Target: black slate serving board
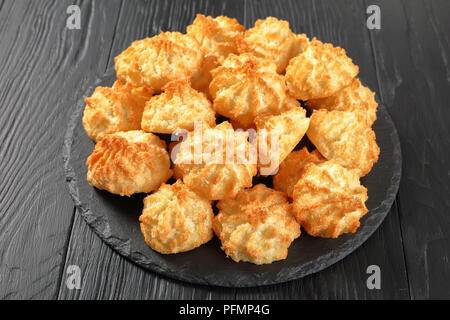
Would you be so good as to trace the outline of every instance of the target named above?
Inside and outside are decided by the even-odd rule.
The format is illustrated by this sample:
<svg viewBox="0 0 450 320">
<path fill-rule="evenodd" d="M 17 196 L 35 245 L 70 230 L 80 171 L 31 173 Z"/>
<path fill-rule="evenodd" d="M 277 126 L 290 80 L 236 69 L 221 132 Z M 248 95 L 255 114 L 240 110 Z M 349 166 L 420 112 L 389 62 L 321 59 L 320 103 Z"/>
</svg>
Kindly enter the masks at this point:
<svg viewBox="0 0 450 320">
<path fill-rule="evenodd" d="M 356 249 L 370 237 L 387 215 L 397 193 L 401 175 L 401 149 L 396 129 L 384 106 L 380 105 L 378 109 L 378 118 L 373 127 L 377 137 L 377 142 L 381 150 L 379 161 L 375 164 L 371 173 L 362 179 L 362 184 L 368 188 L 369 199 L 366 204 L 370 211 L 361 221 L 361 226 L 355 234 L 344 235 L 336 239 L 328 239 L 309 237 L 305 232 L 290 246 L 288 259 L 267 265 L 259 266 L 248 263 L 236 263 L 226 257 L 220 246 L 220 242 L 215 238 L 208 243 L 192 251 L 173 255 L 161 255 L 146 245 L 140 231 L 138 218 L 142 211 L 144 195 L 135 195 L 129 198 L 117 196 L 91 187 L 86 180 L 86 160 L 94 148 L 94 144 L 83 130 L 81 119 L 85 104 L 84 98 L 91 95 L 97 85 L 111 86 L 115 79 L 115 75 L 112 69 L 103 77 L 94 82 L 80 99 L 75 112 L 72 116 L 66 133 L 64 147 L 64 164 L 69 191 L 75 203 L 86 221 L 105 242 L 120 254 L 144 268 L 172 278 L 193 283 L 233 287 L 245 287 L 274 284 L 296 279 L 319 271 L 342 259 Z M 270 179 L 256 178 L 255 183 L 261 182 L 271 185 Z M 305 137 L 301 145 L 309 144 Z"/>
</svg>

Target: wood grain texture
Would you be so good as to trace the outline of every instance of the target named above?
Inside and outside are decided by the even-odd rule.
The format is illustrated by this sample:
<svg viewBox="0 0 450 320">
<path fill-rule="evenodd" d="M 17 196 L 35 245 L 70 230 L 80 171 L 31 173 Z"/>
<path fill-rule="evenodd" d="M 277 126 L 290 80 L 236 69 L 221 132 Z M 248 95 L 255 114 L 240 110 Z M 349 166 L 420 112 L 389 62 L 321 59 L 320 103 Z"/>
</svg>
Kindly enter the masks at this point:
<svg viewBox="0 0 450 320">
<path fill-rule="evenodd" d="M 379 231 L 359 250 L 334 266 L 316 275 L 281 285 L 237 290 L 194 286 L 166 279 L 143 270 L 129 262 L 107 247 L 92 232 L 80 217 L 76 215 L 67 257 L 66 265 L 76 264 L 81 266 L 83 273 L 83 286 L 80 291 L 68 290 L 62 282 L 59 298 L 103 299 L 108 298 L 153 299 L 205 298 L 228 299 L 268 298 L 272 299 L 303 298 L 325 299 L 338 298 L 354 299 L 359 298 L 409 298 L 408 289 L 404 265 L 397 211 L 393 210 Z M 235 2 L 226 2 L 225 6 L 219 7 L 208 1 L 191 2 L 187 5 L 180 2 L 137 1 L 122 7 L 114 41 L 109 67 L 113 67 L 113 57 L 121 52 L 134 40 L 158 33 L 160 29 L 185 31 L 185 26 L 192 21 L 196 13 L 202 13 L 215 15 L 224 14 L 235 17 L 249 28 L 256 19 L 272 15 L 289 20 L 293 29 L 345 47 L 358 64 L 362 65 L 361 76 L 362 80 L 376 90 L 377 82 L 371 48 L 368 34 L 364 27 L 365 17 L 365 10 L 363 6 L 347 2 L 348 6 L 326 6 L 324 2 L 298 1 L 273 2 L 269 1 L 246 1 L 243 9 Z M 369 291 L 366 286 L 366 267 L 374 263 L 381 267 L 384 285 L 380 291 Z M 318 20 L 311 17 L 321 16 L 324 20 Z M 391 243 L 388 249 L 384 243 Z"/>
<path fill-rule="evenodd" d="M 157 34 L 161 31 L 174 31 L 185 32 L 187 25 L 191 24 L 198 13 L 215 16 L 220 15 L 228 15 L 232 16 L 242 23 L 244 19 L 243 2 L 239 0 L 223 1 L 200 0 L 190 1 L 175 0 L 169 1 L 151 0 L 153 1 L 137 0 L 132 0 L 126 2 L 122 9 L 119 21 L 116 30 L 116 34 L 111 52 L 111 57 L 115 57 L 127 48 L 135 40 L 153 36 Z M 108 68 L 114 68 L 114 59 L 110 58 Z"/>
<path fill-rule="evenodd" d="M 0 298 L 121 299 L 324 299 L 449 298 L 450 194 L 450 158 L 449 119 L 450 46 L 448 36 L 450 3 L 445 0 L 421 1 L 298 1 L 294 0 L 274 1 L 123 1 L 118 0 L 78 1 L 61 0 L 27 1 L 0 0 L 0 104 L 3 108 L 0 117 Z M 342 261 L 319 273 L 300 280 L 273 286 L 235 290 L 191 285 L 167 279 L 145 271 L 118 255 L 98 238 L 74 209 L 65 187 L 61 154 L 63 136 L 72 108 L 91 81 L 113 66 L 113 57 L 126 48 L 133 40 L 158 33 L 160 29 L 182 31 L 198 12 L 213 15 L 223 14 L 235 17 L 249 28 L 256 19 L 272 15 L 289 20 L 294 30 L 342 46 L 360 67 L 360 76 L 363 82 L 377 92 L 377 99 L 387 106 L 399 131 L 403 152 L 403 176 L 398 199 L 383 225 L 362 247 Z M 365 28 L 366 8 L 370 4 L 379 4 L 382 16 L 382 29 L 370 31 Z M 82 270 L 82 290 L 68 290 L 65 285 L 67 265 L 78 264 Z M 75 3 L 81 6 L 82 30 L 65 29 L 67 6 Z M 372 264 L 380 265 L 382 275 L 382 290 L 366 289 L 366 267 Z"/>
<path fill-rule="evenodd" d="M 73 203 L 66 190 L 61 155 L 63 136 L 67 123 L 67 116 L 71 114 L 71 104 L 80 98 L 74 89 L 83 87 L 85 80 L 94 77 L 99 68 L 103 71 L 106 65 L 104 57 L 108 52 L 113 32 L 107 28 L 105 22 L 117 16 L 117 2 L 100 3 L 92 1 L 81 3 L 84 29 L 71 31 L 66 28 L 66 9 L 73 1 L 15 1 L 5 0 L 0 12 L 0 69 L 2 73 L 0 80 L 0 103 L 2 109 L 0 119 L 0 299 L 56 298 L 73 214 Z M 91 32 L 94 24 L 99 33 Z M 104 12 L 97 16 L 96 12 Z"/>
<path fill-rule="evenodd" d="M 395 203 L 393 208 L 383 224 L 364 245 L 342 261 L 319 273 L 302 279 L 284 284 L 256 289 L 246 289 L 238 290 L 237 299 L 257 298 L 280 299 L 409 299 L 408 285 L 403 254 L 401 234 L 397 209 Z M 297 33 L 305 33 L 311 38 L 315 36 L 321 40 L 345 48 L 348 54 L 360 68 L 359 79 L 375 92 L 379 92 L 378 84 L 368 31 L 365 27 L 366 15 L 366 8 L 362 2 L 348 1 L 333 2 L 329 1 L 282 1 L 278 2 L 268 1 L 246 1 L 246 26 L 250 27 L 254 20 L 272 15 L 289 21 L 292 29 Z M 375 264 L 380 267 L 382 275 L 382 290 L 368 290 L 366 284 L 367 275 L 366 270 L 370 264 Z"/>
<path fill-rule="evenodd" d="M 346 299 L 409 299 L 409 294 L 404 265 L 399 261 L 402 249 L 400 243 L 390 243 L 386 241 L 391 239 L 390 235 L 398 233 L 399 223 L 395 206 L 377 232 L 358 249 L 343 260 L 320 272 L 299 280 L 278 285 L 258 288 L 241 289 L 237 290 L 237 299 Z M 368 276 L 367 267 L 371 265 L 378 265 L 381 270 L 381 290 L 369 290 L 366 285 Z"/>
<path fill-rule="evenodd" d="M 380 87 L 381 98 L 388 108 L 397 126 L 402 145 L 403 161 L 403 174 L 399 195 L 400 220 L 402 229 L 409 282 L 412 299 L 425 299 L 439 295 L 448 298 L 450 294 L 448 278 L 450 267 L 448 259 L 450 230 L 450 218 L 449 214 L 450 202 L 450 134 L 448 125 L 450 120 L 450 110 L 447 105 L 450 100 L 450 69 L 449 65 L 450 49 L 448 33 L 450 26 L 448 16 L 450 5 L 449 1 L 370 1 L 380 6 L 382 17 L 381 30 L 371 32 L 372 41 Z"/>
<path fill-rule="evenodd" d="M 142 269 L 118 254 L 105 244 L 90 228 L 78 212 L 76 213 L 74 225 L 65 266 L 78 265 L 81 269 L 82 279 L 81 290 L 69 290 L 63 280 L 59 294 L 59 299 L 230 299 L 234 298 L 234 289 L 218 289 L 202 286 L 196 286 L 162 277 Z M 68 278 L 64 272 L 63 279 Z"/>
<path fill-rule="evenodd" d="M 83 277 L 83 286 L 80 291 L 67 289 L 63 281 L 61 285 L 59 299 L 107 299 L 111 298 L 126 299 L 235 299 L 235 289 L 215 288 L 200 286 L 196 286 L 168 279 L 144 270 L 124 258 L 108 247 L 98 238 L 84 221 L 80 215 L 76 214 L 66 261 L 66 265 L 75 264 L 81 266 Z M 221 3 L 209 1 L 128 1 L 122 6 L 117 26 L 109 26 L 116 30 L 113 46 L 109 60 L 109 69 L 114 67 L 114 57 L 127 48 L 134 40 L 158 34 L 160 30 L 177 30 L 185 32 L 185 27 L 192 22 L 198 12 L 210 15 L 218 15 L 223 14 L 235 17 L 242 22 L 243 12 L 240 8 L 240 1 L 228 1 Z"/>
</svg>

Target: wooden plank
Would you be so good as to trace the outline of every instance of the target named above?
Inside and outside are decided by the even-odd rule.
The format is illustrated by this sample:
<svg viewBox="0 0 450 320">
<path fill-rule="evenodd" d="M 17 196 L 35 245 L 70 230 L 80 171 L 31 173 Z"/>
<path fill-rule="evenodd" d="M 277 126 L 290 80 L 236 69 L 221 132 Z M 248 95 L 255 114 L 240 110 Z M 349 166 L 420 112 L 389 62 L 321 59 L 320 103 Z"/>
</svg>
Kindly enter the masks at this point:
<svg viewBox="0 0 450 320">
<path fill-rule="evenodd" d="M 170 1 L 166 1 L 154 0 L 150 1 L 138 0 L 132 0 L 130 5 L 125 5 L 117 28 L 111 56 L 115 57 L 128 47 L 133 41 L 158 34 L 161 31 L 173 31 L 186 32 L 186 26 L 192 23 L 197 13 L 214 16 L 223 15 L 228 15 L 234 17 L 242 24 L 244 20 L 244 13 L 242 9 L 242 1 L 238 0 L 225 1 L 221 2 L 206 0 L 184 1 L 180 0 Z M 115 63 L 111 58 L 108 67 L 113 68 Z"/>
<path fill-rule="evenodd" d="M 73 264 L 79 265 L 82 271 L 83 281 L 81 290 L 70 290 L 65 286 L 64 277 L 60 288 L 59 299 L 106 299 L 110 298 L 145 299 L 233 299 L 235 295 L 235 289 L 213 288 L 202 286 L 195 286 L 180 282 L 167 279 L 144 270 L 130 262 L 105 245 L 90 229 L 79 214 L 76 214 L 66 261 L 66 266 Z M 113 67 L 113 58 L 130 45 L 134 40 L 157 34 L 161 30 L 178 30 L 184 32 L 187 25 L 191 23 L 197 13 L 203 13 L 209 15 L 218 15 L 223 14 L 235 17 L 242 22 L 243 13 L 240 0 L 219 3 L 211 1 L 133 1 L 123 5 L 116 29 L 113 48 L 109 60 L 109 67 Z"/>
<path fill-rule="evenodd" d="M 287 299 L 409 299 L 408 287 L 404 265 L 401 260 L 402 250 L 401 244 L 397 241 L 391 243 L 388 241 L 393 239 L 392 234 L 399 233 L 398 213 L 395 206 L 384 222 L 371 238 L 358 249 L 343 260 L 320 272 L 302 279 L 278 285 L 237 290 L 237 299 L 241 300 L 252 299 L 267 299 L 272 300 Z M 380 267 L 381 273 L 381 290 L 369 290 L 366 284 L 368 276 L 367 267 L 371 265 L 376 265 Z"/>
<path fill-rule="evenodd" d="M 59 286 L 58 281 L 63 263 L 73 214 L 73 204 L 66 189 L 61 154 L 63 139 L 68 117 L 71 113 L 71 104 L 79 99 L 78 93 L 83 91 L 86 79 L 93 78 L 99 70 L 103 71 L 107 63 L 104 57 L 111 43 L 112 35 L 108 23 L 117 16 L 118 1 L 105 2 L 89 1 L 78 3 L 81 7 L 82 30 L 70 30 L 66 28 L 66 9 L 74 1 L 15 1 L 5 0 L 0 13 L 0 69 L 2 73 L 0 80 L 0 103 L 2 110 L 0 117 L 0 213 L 0 299 L 56 298 Z M 96 30 L 92 28 L 95 22 Z"/>
<path fill-rule="evenodd" d="M 380 229 L 362 248 L 328 270 L 304 279 L 277 286 L 239 290 L 236 296 L 241 299 L 254 298 L 409 298 L 404 265 L 397 211 L 394 209 Z M 83 257 L 88 252 L 98 252 L 98 244 L 91 245 L 96 237 L 92 234 L 83 242 L 80 237 L 91 232 L 84 223 L 77 227 L 79 217 L 76 216 L 74 230 L 68 256 L 67 262 L 81 264 L 83 272 L 84 285 L 91 286 L 78 292 L 61 288 L 60 298 L 105 298 L 109 297 L 132 298 L 209 298 L 231 298 L 234 292 L 220 289 L 191 286 L 155 277 L 127 262 L 120 263 L 117 271 L 113 270 L 111 276 L 105 277 L 104 273 L 112 259 L 125 260 L 110 250 L 106 250 L 91 256 L 100 258 L 93 268 L 89 266 L 95 262 Z M 350 6 L 347 12 L 336 15 L 337 8 L 327 8 L 321 3 L 304 2 L 300 5 L 296 2 L 289 2 L 284 8 L 267 2 L 257 6 L 247 0 L 245 23 L 249 26 L 256 17 L 264 17 L 268 15 L 278 15 L 289 20 L 296 31 L 316 35 L 323 40 L 340 44 L 345 47 L 360 65 L 365 61 L 372 61 L 372 55 L 367 33 L 363 28 L 364 22 L 356 28 L 358 21 L 365 20 L 365 9 L 361 6 Z M 137 24 L 130 25 L 120 22 L 112 55 L 118 54 L 133 40 L 147 35 L 146 30 L 155 30 L 153 19 L 143 19 L 149 25 L 135 28 L 135 36 L 129 34 L 128 30 Z M 371 264 L 378 264 L 382 271 L 382 291 L 369 291 L 366 287 L 366 267 Z M 121 20 L 137 21 L 147 16 L 157 16 L 152 10 L 158 9 L 171 12 L 152 3 L 136 10 L 126 7 L 132 13 L 121 13 Z M 373 88 L 378 88 L 372 62 L 365 67 L 361 72 L 362 80 Z M 311 18 L 311 11 L 316 16 L 324 16 L 326 24 Z M 349 17 L 353 17 L 353 24 L 342 25 L 343 21 Z M 145 282 L 144 289 L 125 283 L 136 283 Z M 100 293 L 96 288 L 99 282 L 102 289 Z M 345 29 L 339 33 L 335 31 L 340 28 Z M 268 13 L 257 11 L 265 9 Z M 179 22 L 183 19 L 173 19 Z"/>
<path fill-rule="evenodd" d="M 234 289 L 222 289 L 214 290 L 205 286 L 196 286 L 163 277 L 142 269 L 118 254 L 109 247 L 94 233 L 83 219 L 80 213 L 76 213 L 73 230 L 66 262 L 66 270 L 68 265 L 76 265 L 80 267 L 82 279 L 80 290 L 71 290 L 66 286 L 67 274 L 63 272 L 63 280 L 60 288 L 59 299 L 228 299 L 234 296 Z"/>
<path fill-rule="evenodd" d="M 363 246 L 340 262 L 329 268 L 319 273 L 297 281 L 293 281 L 285 284 L 254 289 L 243 289 L 237 291 L 237 299 L 258 298 L 279 299 L 408 299 L 409 297 L 397 208 L 394 206 L 383 224 Z M 311 37 L 315 36 L 323 41 L 332 43 L 346 49 L 348 54 L 360 68 L 359 78 L 374 91 L 378 91 L 378 85 L 369 35 L 365 25 L 366 16 L 365 7 L 361 2 L 349 1 L 332 2 L 328 1 L 251 1 L 247 0 L 246 5 L 246 22 L 248 27 L 257 19 L 272 15 L 289 21 L 292 29 L 297 33 L 305 33 Z M 367 267 L 373 264 L 377 265 L 381 268 L 382 280 L 381 290 L 369 290 L 366 285 L 367 273 Z"/>
<path fill-rule="evenodd" d="M 425 299 L 438 296 L 449 297 L 449 289 L 448 276 L 450 268 L 448 258 L 450 230 L 449 210 L 450 206 L 450 149 L 449 130 L 450 110 L 447 105 L 450 100 L 449 82 L 450 78 L 450 69 L 449 65 L 450 49 L 448 34 L 450 23 L 448 16 L 450 5 L 448 1 L 413 1 L 370 1 L 380 6 L 382 21 L 381 30 L 371 32 L 377 72 L 380 84 L 381 98 L 387 106 L 397 126 L 402 144 L 402 152 L 405 160 L 403 164 L 403 175 L 399 195 L 400 221 L 402 229 L 411 296 L 415 299 Z"/>
</svg>

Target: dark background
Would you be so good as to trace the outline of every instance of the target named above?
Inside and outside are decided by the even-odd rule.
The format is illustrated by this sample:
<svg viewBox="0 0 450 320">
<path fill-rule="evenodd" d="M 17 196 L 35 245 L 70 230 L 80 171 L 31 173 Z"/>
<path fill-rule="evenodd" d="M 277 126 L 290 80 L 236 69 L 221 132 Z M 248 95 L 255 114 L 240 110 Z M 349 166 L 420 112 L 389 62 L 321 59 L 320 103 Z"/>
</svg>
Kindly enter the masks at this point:
<svg viewBox="0 0 450 320">
<path fill-rule="evenodd" d="M 450 47 L 448 33 L 450 29 L 450 2 L 446 0 L 370 1 L 271 1 L 124 1 L 118 0 L 80 1 L 0 0 L 0 299 L 7 299 L 192 299 L 244 299 L 253 298 L 276 299 L 405 299 L 450 298 L 450 138 L 448 125 L 450 121 Z M 377 93 L 377 99 L 387 107 L 397 127 L 402 146 L 403 172 L 399 193 L 390 213 L 377 232 L 361 247 L 342 261 L 321 272 L 299 280 L 272 286 L 243 289 L 231 289 L 193 285 L 171 280 L 143 270 L 120 256 L 102 242 L 91 230 L 75 209 L 66 187 L 63 168 L 62 147 L 68 120 L 80 96 L 93 81 L 114 65 L 112 60 L 134 40 L 159 33 L 159 29 L 183 31 L 193 20 L 196 13 L 233 16 L 248 28 L 257 19 L 272 15 L 289 21 L 293 30 L 343 47 L 359 66 L 361 80 Z M 65 284 L 68 265 L 79 265 L 82 271 L 82 290 L 69 290 Z M 381 9 L 381 30 L 367 30 L 366 25 L 366 7 L 377 3 Z M 67 8 L 71 3 L 81 6 L 81 30 L 66 29 Z M 368 290 L 366 268 L 373 263 L 381 268 L 381 290 Z"/>
</svg>

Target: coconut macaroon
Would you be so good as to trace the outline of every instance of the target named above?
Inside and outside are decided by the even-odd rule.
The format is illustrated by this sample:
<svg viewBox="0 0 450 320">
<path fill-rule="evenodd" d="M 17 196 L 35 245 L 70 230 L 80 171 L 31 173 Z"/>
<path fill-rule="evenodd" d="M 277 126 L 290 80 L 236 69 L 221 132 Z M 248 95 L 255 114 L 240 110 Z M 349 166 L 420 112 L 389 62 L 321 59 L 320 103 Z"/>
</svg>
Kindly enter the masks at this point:
<svg viewBox="0 0 450 320">
<path fill-rule="evenodd" d="M 123 196 L 129 196 L 136 193 L 147 193 L 156 189 L 170 178 L 172 174 L 170 167 L 170 159 L 168 153 L 165 148 L 165 142 L 161 140 L 155 135 L 141 131 L 129 131 L 125 132 L 119 132 L 107 135 L 97 143 L 93 152 L 88 158 L 86 164 L 88 166 L 87 181 L 93 186 L 99 189 L 105 190 L 111 193 Z"/>
<path fill-rule="evenodd" d="M 198 41 L 205 56 L 202 64 L 201 71 L 196 74 L 192 77 L 192 86 L 196 89 L 205 93 L 209 98 L 209 85 L 211 81 L 211 71 L 220 65 L 220 61 L 226 57 L 231 53 L 237 53 L 236 37 L 246 30 L 236 19 L 223 16 L 219 16 L 215 18 L 198 14 L 192 25 L 187 27 L 187 34 L 191 35 Z"/>
<path fill-rule="evenodd" d="M 144 208 L 142 214 L 139 219 L 142 232 L 145 238 L 146 243 L 153 249 L 163 254 L 172 254 L 192 250 L 209 241 L 213 237 L 212 222 L 214 215 L 212 210 L 211 201 L 201 198 L 178 180 L 175 184 L 171 185 L 164 184 L 154 193 L 148 196 L 144 200 Z"/>
<path fill-rule="evenodd" d="M 203 123 L 210 127 L 215 127 L 215 113 L 211 106 L 211 102 L 209 101 L 204 93 L 199 92 L 191 87 L 189 79 L 170 82 L 163 88 L 164 92 L 150 99 L 146 104 L 142 119 L 142 130 L 149 132 L 171 134 L 177 129 L 184 129 L 190 131 L 194 130 L 194 123 Z"/>
<path fill-rule="evenodd" d="M 301 177 L 294 188 L 293 195 L 294 211 L 298 220 L 306 232 L 310 235 L 331 238 L 336 238 L 340 235 L 346 233 L 354 233 L 360 225 L 359 219 L 368 212 L 364 202 L 368 199 L 367 193 L 367 189 L 360 184 L 359 178 L 355 171 L 349 170 L 332 160 L 317 164 L 311 163 L 307 164 Z"/>
<path fill-rule="evenodd" d="M 185 35 L 178 32 L 163 32 L 156 36 L 133 42 L 131 46 L 115 58 L 115 66 L 118 79 L 136 86 L 146 86 L 151 88 L 156 91 L 160 91 L 168 82 L 182 79 L 189 78 L 200 71 L 203 59 L 203 54 L 199 44 L 196 39 L 189 35 Z"/>
<path fill-rule="evenodd" d="M 141 128 L 141 121 L 142 115 L 146 101 L 152 97 L 153 93 L 151 89 L 144 87 L 135 87 L 129 84 L 123 84 L 117 80 L 112 87 L 97 87 L 92 95 L 85 99 L 86 105 L 83 116 L 82 122 L 85 130 L 89 137 L 95 141 L 99 141 L 104 135 L 121 131 L 137 130 Z"/>
<path fill-rule="evenodd" d="M 310 119 L 306 117 L 306 110 L 298 106 L 278 115 L 274 115 L 258 116 L 255 120 L 256 126 L 258 133 L 258 152 L 259 157 L 258 162 L 261 175 L 266 175 L 275 174 L 279 166 L 297 145 L 306 133 L 309 125 Z"/>
<path fill-rule="evenodd" d="M 286 110 L 287 89 L 285 84 L 284 77 L 277 73 L 275 63 L 271 60 L 258 58 L 248 52 L 240 55 L 230 54 L 218 68 L 211 71 L 213 78 L 210 85 L 210 93 L 214 101 L 213 106 L 216 112 L 231 119 L 235 125 L 236 124 L 243 128 L 251 127 L 254 123 L 255 117 L 261 114 L 276 114 Z"/>
<path fill-rule="evenodd" d="M 309 152 L 307 148 L 305 147 L 300 150 L 291 152 L 280 165 L 279 169 L 277 174 L 273 176 L 273 185 L 275 190 L 286 193 L 291 199 L 293 197 L 293 193 L 294 187 L 305 171 L 306 165 L 310 163 L 320 163 L 327 160 L 316 150 Z"/>
<path fill-rule="evenodd" d="M 355 112 L 359 120 L 367 124 L 370 128 L 376 119 L 377 108 L 378 104 L 375 99 L 375 93 L 367 87 L 362 85 L 359 79 L 355 78 L 349 86 L 344 88 L 333 95 L 325 98 L 308 100 L 306 104 L 309 109 L 326 109 L 330 111 L 334 110 Z"/>
<path fill-rule="evenodd" d="M 304 52 L 289 61 L 285 74 L 288 90 L 295 98 L 303 100 L 315 99 L 329 97 L 350 84 L 359 72 L 359 67 L 355 65 L 347 55 L 345 50 L 339 47 L 334 47 L 332 44 L 324 43 L 314 38 Z"/>
<path fill-rule="evenodd" d="M 369 173 L 372 168 L 373 164 L 377 162 L 380 150 L 376 142 L 376 136 L 372 129 L 363 122 L 359 121 L 355 113 L 344 111 L 329 111 L 322 109 L 313 112 L 308 130 L 307 135 L 310 140 L 324 157 L 329 160 L 334 159 L 343 166 L 349 169 L 355 170 L 360 177 L 364 176 Z"/>
<path fill-rule="evenodd" d="M 263 20 L 257 20 L 253 28 L 247 30 L 244 35 L 238 36 L 238 49 L 240 53 L 249 52 L 258 57 L 270 59 L 274 60 L 276 64 L 278 73 L 283 73 L 287 66 L 290 59 L 304 51 L 308 45 L 309 41 L 305 34 L 296 35 L 290 30 L 289 22 L 272 17 L 269 17 Z"/>
<path fill-rule="evenodd" d="M 213 224 L 214 231 L 221 241 L 222 247 L 227 256 L 231 257 L 235 262 L 244 261 L 260 265 L 271 263 L 278 260 L 286 259 L 289 247 L 294 239 L 300 236 L 300 227 L 293 214 L 292 207 L 285 194 L 269 188 L 262 184 L 258 184 L 251 189 L 242 190 L 235 199 L 218 201 L 219 214 L 214 217 Z"/>
<path fill-rule="evenodd" d="M 200 71 L 191 77 L 192 87 L 197 90 L 201 92 L 205 93 L 209 100 L 211 97 L 209 90 L 209 86 L 212 79 L 211 71 L 221 65 L 220 64 L 219 59 L 215 56 L 209 55 L 204 57 Z"/>
<path fill-rule="evenodd" d="M 248 141 L 248 133 L 241 131 L 235 131 L 229 122 L 223 122 L 213 129 L 209 128 L 203 128 L 190 133 L 183 141 L 174 147 L 171 153 L 177 175 L 177 177 L 182 177 L 184 182 L 188 187 L 199 195 L 210 200 L 217 200 L 234 198 L 239 191 L 243 188 L 247 188 L 252 186 L 252 178 L 257 174 L 256 161 L 252 161 L 250 154 L 250 145 Z"/>
<path fill-rule="evenodd" d="M 237 53 L 236 37 L 244 32 L 245 28 L 235 19 L 224 16 L 219 16 L 214 18 L 210 16 L 205 16 L 201 14 L 198 14 L 192 24 L 187 27 L 187 34 L 191 35 L 197 40 L 204 51 L 205 55 L 212 55 L 218 57 L 225 57 L 232 53 Z"/>
</svg>

